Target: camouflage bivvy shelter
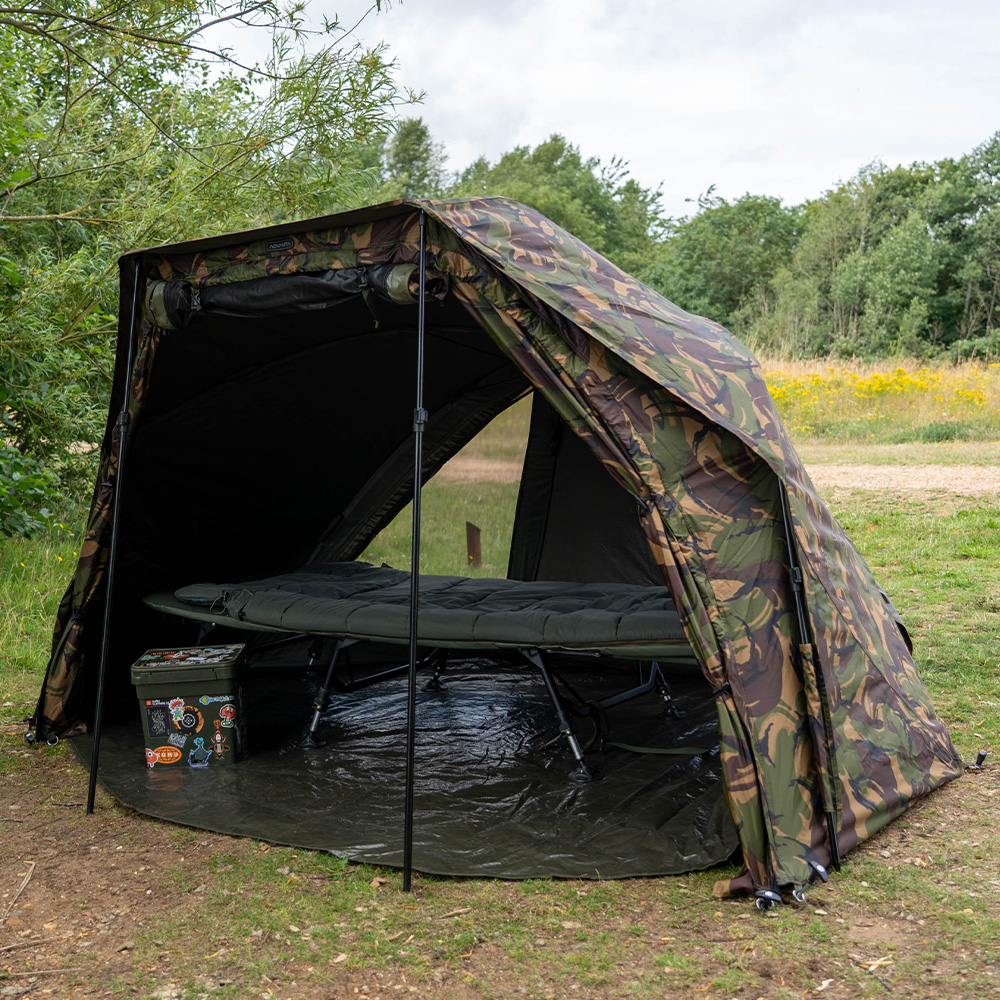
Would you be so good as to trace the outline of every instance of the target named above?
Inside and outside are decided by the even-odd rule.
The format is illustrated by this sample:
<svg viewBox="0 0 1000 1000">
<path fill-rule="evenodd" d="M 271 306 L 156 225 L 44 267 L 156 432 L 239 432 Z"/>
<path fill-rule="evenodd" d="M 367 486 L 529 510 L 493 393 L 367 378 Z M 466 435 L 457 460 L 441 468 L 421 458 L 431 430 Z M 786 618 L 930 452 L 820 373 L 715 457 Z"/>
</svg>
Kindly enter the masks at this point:
<svg viewBox="0 0 1000 1000">
<path fill-rule="evenodd" d="M 52 654 L 34 723 L 36 740 L 79 732 L 92 723 L 121 432 L 128 429 L 115 594 L 110 610 L 108 696 L 132 697 L 127 666 L 147 644 L 141 594 L 198 580 L 285 571 L 316 560 L 353 559 L 407 502 L 413 483 L 413 331 L 421 212 L 426 220 L 427 358 L 425 480 L 498 413 L 530 391 L 537 401 L 532 433 L 553 413 L 618 499 L 602 505 L 580 490 L 540 556 L 538 517 L 525 499 L 515 529 L 510 572 L 522 579 L 545 579 L 545 561 L 583 579 L 667 584 L 716 705 L 725 791 L 742 847 L 744 871 L 718 886 L 719 893 L 798 886 L 900 814 L 912 801 L 961 773 L 962 765 L 917 673 L 899 615 L 819 496 L 789 441 L 754 356 L 719 324 L 686 313 L 536 212 L 504 198 L 433 201 L 408 200 L 292 224 L 128 253 L 122 258 L 118 360 L 96 491 L 77 570 L 59 609 Z"/>
</svg>

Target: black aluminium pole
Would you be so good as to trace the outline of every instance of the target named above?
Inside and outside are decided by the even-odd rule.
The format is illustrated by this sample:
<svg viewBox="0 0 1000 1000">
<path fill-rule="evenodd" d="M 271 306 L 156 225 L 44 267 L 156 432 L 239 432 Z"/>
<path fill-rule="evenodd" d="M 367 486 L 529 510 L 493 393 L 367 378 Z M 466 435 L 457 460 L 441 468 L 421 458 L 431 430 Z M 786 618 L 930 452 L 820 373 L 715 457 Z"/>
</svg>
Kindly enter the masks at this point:
<svg viewBox="0 0 1000 1000">
<path fill-rule="evenodd" d="M 790 506 L 784 481 L 779 478 L 779 489 L 786 539 L 792 592 L 795 603 L 801 644 L 806 645 L 813 645 L 808 620 L 804 587 L 804 579 L 798 556 L 794 537 Z M 831 863 L 836 870 L 840 870 L 841 862 L 837 830 L 837 818 L 832 812 L 826 811 L 825 815 Z M 827 746 L 828 757 L 832 760 L 832 751 Z"/>
<path fill-rule="evenodd" d="M 423 432 L 428 417 L 423 405 L 424 381 L 425 309 L 426 271 L 425 251 L 426 241 L 426 213 L 421 209 L 419 217 L 419 275 L 416 380 L 416 402 L 414 412 L 414 490 L 412 518 L 411 577 L 409 636 L 409 673 L 408 677 L 404 825 L 403 891 L 410 892 L 412 883 L 413 824 L 415 765 L 415 720 L 420 539 Z"/>
<path fill-rule="evenodd" d="M 122 484 L 127 431 L 130 420 L 128 409 L 131 387 L 137 315 L 139 275 L 139 259 L 134 265 L 132 309 L 130 320 L 124 392 L 118 420 L 118 461 L 113 484 L 111 535 L 105 581 L 105 603 L 94 722 L 94 738 L 90 771 L 86 814 L 91 815 L 94 810 L 98 769 L 105 681 L 109 646 L 109 628 L 118 541 L 118 513 Z"/>
</svg>

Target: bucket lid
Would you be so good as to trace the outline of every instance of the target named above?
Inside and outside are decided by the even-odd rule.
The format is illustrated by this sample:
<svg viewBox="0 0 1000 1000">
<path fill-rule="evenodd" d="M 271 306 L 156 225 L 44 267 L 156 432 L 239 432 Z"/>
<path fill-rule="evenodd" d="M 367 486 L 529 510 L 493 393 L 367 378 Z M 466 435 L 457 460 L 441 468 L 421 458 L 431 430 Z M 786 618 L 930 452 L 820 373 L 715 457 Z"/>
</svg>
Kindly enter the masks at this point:
<svg viewBox="0 0 1000 1000">
<path fill-rule="evenodd" d="M 222 667 L 222 675 L 230 675 L 232 667 L 236 664 L 245 647 L 244 643 L 227 645 L 158 649 L 151 649 L 142 654 L 132 666 L 132 682 L 143 680 L 167 679 L 165 675 L 168 670 L 174 679 L 185 675 L 200 676 L 207 672 L 214 674 Z"/>
</svg>

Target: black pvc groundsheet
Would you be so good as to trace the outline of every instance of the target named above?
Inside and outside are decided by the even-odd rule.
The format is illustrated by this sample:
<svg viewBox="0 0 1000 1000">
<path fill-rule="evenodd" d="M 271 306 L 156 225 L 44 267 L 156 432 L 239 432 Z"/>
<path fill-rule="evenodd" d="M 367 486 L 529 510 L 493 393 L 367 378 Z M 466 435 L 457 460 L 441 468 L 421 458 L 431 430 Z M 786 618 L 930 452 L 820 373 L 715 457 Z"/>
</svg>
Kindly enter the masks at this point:
<svg viewBox="0 0 1000 1000">
<path fill-rule="evenodd" d="M 529 665 L 478 658 L 453 661 L 447 671 L 442 692 L 424 689 L 425 676 L 418 679 L 414 849 L 414 868 L 428 873 L 513 878 L 544 877 L 620 877 L 676 873 L 704 868 L 727 860 L 737 847 L 737 835 L 723 794 L 719 763 L 716 710 L 703 677 L 693 669 L 670 678 L 677 705 L 688 713 L 685 718 L 658 718 L 662 705 L 653 693 L 609 710 L 610 742 L 678 751 L 674 754 L 639 753 L 610 745 L 589 751 L 587 760 L 603 771 L 603 780 L 583 785 L 571 780 L 572 762 L 538 671 Z M 314 677 L 287 666 L 249 669 L 246 673 L 250 758 L 218 769 L 146 768 L 138 705 L 105 728 L 101 741 L 100 781 L 118 801 L 142 813 L 193 827 L 326 851 L 358 861 L 397 866 L 402 865 L 406 696 L 405 676 L 334 697 L 319 732 L 329 741 L 322 749 L 302 750 L 295 747 L 308 722 Z M 558 673 L 586 700 L 604 697 L 635 684 L 635 671 L 560 664 Z M 573 722 L 584 744 L 590 740 L 595 726 L 586 717 Z M 90 736 L 73 740 L 85 763 L 92 753 Z"/>
</svg>

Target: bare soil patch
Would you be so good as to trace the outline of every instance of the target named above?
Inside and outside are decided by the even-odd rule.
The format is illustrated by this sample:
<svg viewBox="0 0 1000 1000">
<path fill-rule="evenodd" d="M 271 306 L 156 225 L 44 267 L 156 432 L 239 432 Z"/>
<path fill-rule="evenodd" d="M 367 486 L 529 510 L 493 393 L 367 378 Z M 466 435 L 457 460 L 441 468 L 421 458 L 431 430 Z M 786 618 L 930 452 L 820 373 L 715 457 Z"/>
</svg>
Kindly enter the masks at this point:
<svg viewBox="0 0 1000 1000">
<path fill-rule="evenodd" d="M 1000 467 L 984 465 L 947 465 L 919 464 L 902 466 L 857 464 L 809 464 L 807 470 L 815 485 L 820 489 L 835 488 L 892 491 L 912 491 L 930 494 L 945 492 L 969 495 L 1000 493 Z"/>
<path fill-rule="evenodd" d="M 903 465 L 848 463 L 809 463 L 806 470 L 819 489 L 857 489 L 922 492 L 932 494 L 943 492 L 970 495 L 1000 493 L 1000 466 L 980 464 L 917 464 Z M 521 463 L 514 461 L 488 459 L 459 455 L 447 463 L 438 474 L 444 481 L 455 482 L 491 481 L 505 483 L 518 482 L 521 474 Z"/>
<path fill-rule="evenodd" d="M 522 465 L 519 461 L 488 459 L 460 454 L 448 461 L 437 474 L 444 482 L 466 482 L 489 481 L 505 483 L 519 482 L 521 475 Z"/>
</svg>

